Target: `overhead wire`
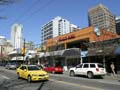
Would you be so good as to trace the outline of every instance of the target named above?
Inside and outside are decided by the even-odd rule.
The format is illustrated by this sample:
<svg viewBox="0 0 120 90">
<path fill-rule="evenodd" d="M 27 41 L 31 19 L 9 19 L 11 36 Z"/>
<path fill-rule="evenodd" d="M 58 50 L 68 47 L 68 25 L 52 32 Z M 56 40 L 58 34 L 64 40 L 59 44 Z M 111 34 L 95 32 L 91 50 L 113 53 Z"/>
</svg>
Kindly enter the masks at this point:
<svg viewBox="0 0 120 90">
<path fill-rule="evenodd" d="M 35 5 L 42 1 L 43 0 L 36 0 L 36 1 L 32 3 L 32 4 L 26 11 L 26 12 L 21 15 L 15 20 L 12 22 L 18 22 L 19 20 L 24 18 L 26 14 L 27 14 L 32 10 Z"/>
<path fill-rule="evenodd" d="M 9 7 L 7 7 L 2 7 L 4 8 L 0 8 L 0 12 L 6 11 L 4 10 L 8 8 Z"/>
<path fill-rule="evenodd" d="M 11 4 L 13 4 L 19 1 L 17 0 L 0 0 L 0 7 L 1 5 L 0 10 L 0 14 L 2 11 L 2 13 L 6 11 L 4 10 L 7 10 Z M 4 19 L 8 19 L 7 16 L 0 16 L 1 17 L 0 20 L 1 18 Z M 2 8 L 1 9 L 1 7 L 2 7 Z"/>
<path fill-rule="evenodd" d="M 52 4 L 55 0 L 51 0 L 53 1 L 49 0 L 46 4 L 37 10 L 32 13 L 31 15 L 33 15 L 37 13 L 41 10 Z"/>
<path fill-rule="evenodd" d="M 19 21 L 24 22 L 28 20 L 29 20 L 29 18 L 33 17 L 33 16 L 45 8 L 52 4 L 55 0 L 50 0 L 45 4 L 35 11 L 34 10 L 31 14 L 30 12 L 33 8 L 33 7 L 37 5 L 35 4 L 38 4 L 43 0 L 36 0 L 36 1 L 32 3 L 32 5 L 24 12 L 26 13 L 24 13 L 18 17 L 14 20 L 13 20 L 11 24 L 15 23 L 16 22 L 21 22 Z M 30 16 L 26 16 L 28 17 L 24 19 L 24 17 L 28 14 L 30 13 Z M 22 19 L 23 19 L 23 20 L 22 21 Z"/>
<path fill-rule="evenodd" d="M 47 1 L 44 5 L 41 6 L 36 10 L 31 13 L 30 12 L 31 11 L 33 11 L 31 10 L 35 7 L 33 6 L 37 6 L 35 5 L 39 3 L 43 0 L 36 0 L 36 1 L 32 3 L 32 4 L 26 11 L 26 12 L 21 15 L 20 16 L 13 20 L 11 24 L 12 24 L 19 21 L 23 19 L 23 23 L 24 22 L 30 19 L 27 19 L 30 18 L 34 16 L 35 14 L 39 13 L 39 12 L 47 7 L 52 4 L 55 0 L 51 0 Z M 29 14 L 30 13 L 30 14 L 30 16 L 27 16 L 27 18 L 24 17 L 28 14 Z M 25 18 L 25 19 L 24 20 L 24 18 Z"/>
<path fill-rule="evenodd" d="M 27 11 L 12 21 L 13 22 L 9 24 L 12 25 L 12 24 L 17 22 L 23 19 L 23 21 L 21 22 L 24 22 L 28 20 L 30 19 L 27 19 L 32 17 L 39 12 L 53 3 L 55 0 L 50 0 L 43 5 L 38 9 L 35 11 L 34 10 L 31 14 L 30 11 L 34 8 L 32 7 L 37 6 L 35 5 L 39 3 L 43 0 L 36 0 L 36 1 L 32 3 L 32 5 L 26 10 Z M 26 17 L 28 18 L 22 19 L 26 16 L 26 14 L 30 13 L 30 14 L 31 15 Z"/>
<path fill-rule="evenodd" d="M 18 0 L 0 0 L 0 5 L 7 5 L 12 4 Z"/>
<path fill-rule="evenodd" d="M 49 0 L 48 2 L 35 11 L 32 12 L 29 17 L 28 17 L 21 22 L 24 22 L 26 21 L 29 20 L 29 18 L 33 17 L 33 16 L 45 8 L 52 4 L 55 0 Z"/>
</svg>

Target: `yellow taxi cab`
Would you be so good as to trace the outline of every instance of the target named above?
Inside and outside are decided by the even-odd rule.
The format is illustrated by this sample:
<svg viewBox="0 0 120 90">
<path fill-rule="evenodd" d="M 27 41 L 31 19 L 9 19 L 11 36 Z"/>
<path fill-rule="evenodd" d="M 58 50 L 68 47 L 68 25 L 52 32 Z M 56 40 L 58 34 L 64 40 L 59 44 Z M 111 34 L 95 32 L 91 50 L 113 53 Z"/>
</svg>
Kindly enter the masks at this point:
<svg viewBox="0 0 120 90">
<path fill-rule="evenodd" d="M 16 73 L 17 71 L 18 78 L 23 78 L 28 80 L 28 82 L 35 81 L 44 80 L 48 80 L 49 78 L 49 77 L 48 73 L 41 68 L 36 65 L 21 65 L 18 69 L 17 67 Z"/>
</svg>

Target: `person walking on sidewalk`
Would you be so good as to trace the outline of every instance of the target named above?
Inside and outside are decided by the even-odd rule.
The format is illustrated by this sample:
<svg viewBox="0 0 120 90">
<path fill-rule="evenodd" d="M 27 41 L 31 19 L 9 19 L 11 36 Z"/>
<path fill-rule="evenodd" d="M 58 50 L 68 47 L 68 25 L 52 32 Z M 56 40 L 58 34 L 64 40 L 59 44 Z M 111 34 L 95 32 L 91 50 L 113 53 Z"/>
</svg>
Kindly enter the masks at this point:
<svg viewBox="0 0 120 90">
<path fill-rule="evenodd" d="M 115 70 L 115 66 L 113 62 L 112 61 L 111 65 L 110 65 L 113 76 L 115 76 L 116 75 Z"/>
</svg>

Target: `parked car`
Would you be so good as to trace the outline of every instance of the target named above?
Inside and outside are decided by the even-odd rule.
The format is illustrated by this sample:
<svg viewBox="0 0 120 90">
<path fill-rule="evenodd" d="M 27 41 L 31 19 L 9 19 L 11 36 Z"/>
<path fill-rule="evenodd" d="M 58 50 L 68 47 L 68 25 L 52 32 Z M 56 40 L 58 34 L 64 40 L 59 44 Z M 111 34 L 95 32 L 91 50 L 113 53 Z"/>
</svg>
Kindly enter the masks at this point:
<svg viewBox="0 0 120 90">
<path fill-rule="evenodd" d="M 43 69 L 46 71 L 50 73 L 61 73 L 62 75 L 63 71 L 63 67 L 59 66 L 47 66 Z"/>
<path fill-rule="evenodd" d="M 84 63 L 80 64 L 75 67 L 69 69 L 69 75 L 71 76 L 80 75 L 84 75 L 88 77 L 89 78 L 93 78 L 95 76 L 102 76 L 106 75 L 106 70 L 103 66 L 102 64 L 96 63 Z"/>
<path fill-rule="evenodd" d="M 13 63 L 7 63 L 5 66 L 6 69 L 16 69 L 17 68 L 17 64 Z"/>
<path fill-rule="evenodd" d="M 28 80 L 28 82 L 35 81 L 44 80 L 48 80 L 49 78 L 49 74 L 45 71 L 36 65 L 21 65 L 18 69 L 17 67 L 17 72 L 16 70 L 18 77 L 19 78 L 23 78 Z"/>
</svg>

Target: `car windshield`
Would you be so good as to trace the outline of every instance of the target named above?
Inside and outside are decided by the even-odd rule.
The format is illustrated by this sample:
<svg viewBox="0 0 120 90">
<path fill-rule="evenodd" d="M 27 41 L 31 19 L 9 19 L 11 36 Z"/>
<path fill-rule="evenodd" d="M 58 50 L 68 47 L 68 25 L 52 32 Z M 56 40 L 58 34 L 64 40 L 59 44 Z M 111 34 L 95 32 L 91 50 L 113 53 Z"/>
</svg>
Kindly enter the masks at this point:
<svg viewBox="0 0 120 90">
<path fill-rule="evenodd" d="M 17 65 L 14 63 L 8 63 L 8 65 Z"/>
<path fill-rule="evenodd" d="M 28 70 L 40 70 L 40 68 L 36 66 L 28 66 Z"/>
</svg>

